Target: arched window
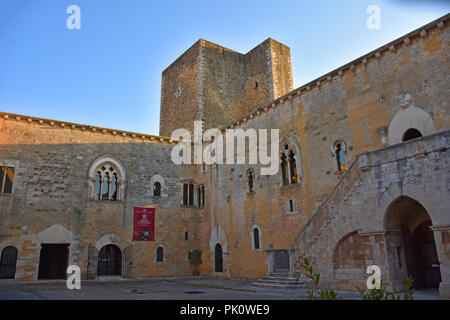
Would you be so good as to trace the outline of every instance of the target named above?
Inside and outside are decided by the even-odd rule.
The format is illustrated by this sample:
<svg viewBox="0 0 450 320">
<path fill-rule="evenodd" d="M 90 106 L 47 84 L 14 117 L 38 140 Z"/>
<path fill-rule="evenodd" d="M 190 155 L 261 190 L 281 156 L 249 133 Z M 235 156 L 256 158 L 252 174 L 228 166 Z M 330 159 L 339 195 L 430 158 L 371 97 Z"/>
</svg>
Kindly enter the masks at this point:
<svg viewBox="0 0 450 320">
<path fill-rule="evenodd" d="M 403 134 L 402 141 L 407 141 L 418 138 L 423 136 L 420 131 L 414 128 L 410 128 Z"/>
<path fill-rule="evenodd" d="M 2 250 L 0 260 L 0 279 L 14 279 L 15 275 L 17 259 L 18 250 L 15 247 L 11 246 L 7 246 Z"/>
<path fill-rule="evenodd" d="M 155 182 L 153 186 L 153 196 L 156 197 L 160 197 L 161 195 L 161 186 L 160 182 Z"/>
<path fill-rule="evenodd" d="M 188 206 L 193 206 L 194 204 L 194 185 L 190 182 L 188 183 L 184 183 L 183 186 L 183 205 Z"/>
<path fill-rule="evenodd" d="M 223 272 L 223 254 L 222 247 L 218 242 L 215 247 L 215 272 Z"/>
<path fill-rule="evenodd" d="M 91 197 L 96 200 L 115 201 L 121 199 L 125 184 L 125 175 L 123 170 L 118 162 L 111 158 L 104 157 L 95 161 L 89 172 L 89 177 Z"/>
<path fill-rule="evenodd" d="M 421 136 L 430 135 L 436 131 L 433 119 L 428 112 L 420 108 L 410 105 L 409 107 L 400 109 L 393 118 L 388 128 L 388 132 L 389 142 L 391 145 L 406 141 L 408 137 L 417 138 L 419 132 Z M 408 136 L 404 136 L 408 131 Z M 413 129 L 409 133 L 409 129 Z"/>
<path fill-rule="evenodd" d="M 253 244 L 254 250 L 256 250 L 260 249 L 260 240 L 259 229 L 255 227 L 254 226 L 253 233 Z"/>
<path fill-rule="evenodd" d="M 205 207 L 205 188 L 202 184 L 202 186 L 198 186 L 197 191 L 197 203 L 199 208 L 201 208 Z"/>
<path fill-rule="evenodd" d="M 295 138 L 288 136 L 283 139 L 280 145 L 280 161 L 281 181 L 281 185 L 298 184 L 302 174 L 301 167 L 301 159 L 300 148 Z"/>
<path fill-rule="evenodd" d="M 333 143 L 332 150 L 332 155 L 334 159 L 335 165 L 335 171 L 339 172 L 344 171 L 347 169 L 346 153 L 347 152 L 345 143 L 342 139 L 338 139 Z"/>
<path fill-rule="evenodd" d="M 247 171 L 248 183 L 248 192 L 255 192 L 255 184 L 254 180 L 255 178 L 254 173 L 252 169 L 250 169 Z"/>
<path fill-rule="evenodd" d="M 156 261 L 159 262 L 163 262 L 163 249 L 162 247 L 158 247 L 156 253 L 156 258 L 157 256 Z"/>
</svg>

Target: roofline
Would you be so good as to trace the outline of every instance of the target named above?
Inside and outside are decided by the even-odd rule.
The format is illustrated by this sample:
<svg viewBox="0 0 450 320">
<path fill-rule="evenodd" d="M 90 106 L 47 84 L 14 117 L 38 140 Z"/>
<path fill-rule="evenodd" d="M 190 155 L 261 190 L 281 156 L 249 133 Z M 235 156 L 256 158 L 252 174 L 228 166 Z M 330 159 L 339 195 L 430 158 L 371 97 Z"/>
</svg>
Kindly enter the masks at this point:
<svg viewBox="0 0 450 320">
<path fill-rule="evenodd" d="M 246 122 L 247 120 L 259 115 L 263 112 L 267 112 L 270 108 L 274 108 L 278 105 L 281 105 L 285 100 L 289 100 L 296 95 L 301 95 L 306 92 L 310 91 L 313 87 L 322 85 L 322 83 L 331 81 L 333 77 L 342 75 L 345 70 L 354 70 L 362 64 L 367 64 L 369 58 L 380 58 L 383 52 L 396 50 L 396 46 L 403 44 L 407 45 L 411 43 L 411 38 L 420 36 L 421 37 L 425 37 L 430 29 L 436 28 L 441 29 L 445 29 L 445 24 L 450 18 L 450 13 L 445 15 L 415 30 L 392 41 L 364 55 L 313 80 L 301 86 L 278 98 L 266 105 L 258 108 L 231 124 L 220 128 L 221 131 L 239 126 L 240 122 Z"/>
<path fill-rule="evenodd" d="M 174 139 L 170 137 L 159 136 L 128 131 L 101 127 L 81 124 L 69 122 L 36 117 L 5 112 L 0 112 L 0 118 L 7 120 L 11 120 L 22 121 L 30 123 L 34 123 L 40 125 L 61 126 L 59 127 L 66 128 L 77 129 L 83 131 L 90 131 L 94 133 L 109 134 L 126 137 L 133 139 L 140 139 L 144 141 L 167 143 L 177 143 L 179 139 Z"/>
<path fill-rule="evenodd" d="M 173 65 L 187 52 L 197 45 L 201 46 L 205 46 L 206 43 L 216 46 L 222 49 L 222 50 L 230 52 L 244 56 L 261 46 L 264 43 L 273 41 L 281 44 L 289 48 L 290 50 L 289 46 L 286 45 L 270 37 L 258 44 L 247 52 L 245 53 L 239 52 L 228 48 L 214 42 L 201 38 L 194 43 L 187 49 L 182 53 L 169 65 L 162 71 L 163 74 Z"/>
</svg>

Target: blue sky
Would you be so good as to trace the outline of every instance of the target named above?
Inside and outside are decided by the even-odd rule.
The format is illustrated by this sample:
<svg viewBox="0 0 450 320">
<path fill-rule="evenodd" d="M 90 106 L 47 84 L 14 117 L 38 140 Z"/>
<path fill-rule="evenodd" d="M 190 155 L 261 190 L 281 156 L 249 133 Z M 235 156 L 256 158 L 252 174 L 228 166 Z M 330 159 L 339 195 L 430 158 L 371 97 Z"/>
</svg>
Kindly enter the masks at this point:
<svg viewBox="0 0 450 320">
<path fill-rule="evenodd" d="M 340 0 L 319 1 L 288 0 L 187 0 L 181 1 L 114 0 L 0 0 L 0 111 L 152 134 L 159 134 L 160 87 L 162 71 L 201 37 L 244 54 L 269 37 L 273 38 L 289 46 L 291 50 L 295 88 L 314 79 L 449 12 L 450 1 L 436 0 Z M 66 26 L 66 8 L 73 3 L 81 8 L 81 30 L 69 30 Z M 381 8 L 381 30 L 369 30 L 366 26 L 368 15 L 365 10 L 371 4 Z"/>
</svg>

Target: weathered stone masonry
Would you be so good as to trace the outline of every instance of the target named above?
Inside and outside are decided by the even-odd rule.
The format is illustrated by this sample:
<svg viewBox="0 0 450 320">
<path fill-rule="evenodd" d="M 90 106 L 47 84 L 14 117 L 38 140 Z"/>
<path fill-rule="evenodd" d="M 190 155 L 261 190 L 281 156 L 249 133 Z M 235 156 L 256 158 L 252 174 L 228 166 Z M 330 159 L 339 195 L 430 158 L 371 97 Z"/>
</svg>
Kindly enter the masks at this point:
<svg viewBox="0 0 450 320">
<path fill-rule="evenodd" d="M 280 129 L 280 153 L 287 144 L 294 151 L 298 181 L 283 186 L 281 174 L 262 177 L 259 165 L 173 165 L 170 160 L 171 149 L 176 142 L 169 138 L 4 113 L 0 113 L 0 166 L 15 167 L 13 194 L 0 194 L 0 250 L 10 245 L 18 249 L 16 280 L 37 279 L 41 243 L 69 243 L 70 262 L 81 266 L 83 277 L 95 277 L 98 251 L 105 245 L 114 244 L 122 251 L 122 276 L 187 275 L 193 272 L 188 262 L 188 251 L 196 249 L 203 251 L 200 274 L 258 279 L 273 268 L 274 259 L 265 251 L 270 247 L 289 251 L 290 275 L 301 275 L 300 260 L 308 256 L 322 275 L 323 285 L 343 289 L 352 289 L 366 282 L 365 266 L 372 264 L 380 265 L 384 282 L 396 291 L 402 290 L 402 279 L 409 274 L 417 274 L 417 264 L 410 256 L 410 243 L 417 226 L 429 219 L 439 262 L 441 296 L 449 297 L 449 195 L 448 146 L 450 81 L 448 14 L 293 91 L 289 48 L 270 38 L 245 55 L 203 40 L 198 41 L 162 73 L 160 134 L 167 136 L 176 128 L 192 129 L 194 120 L 202 120 L 205 128 Z M 124 188 L 118 201 L 91 200 L 92 177 L 88 173 L 97 159 L 113 159 L 127 176 L 120 186 Z M 156 237 L 154 242 L 132 242 L 133 208 L 137 206 L 156 206 Z M 183 184 L 188 182 L 206 189 L 206 207 L 182 206 Z M 222 248 L 223 271 L 216 272 L 216 245 Z M 423 137 L 402 143 L 408 129 L 416 129 Z M 161 197 L 153 197 L 152 189 L 154 181 L 162 181 Z M 254 191 L 248 192 L 248 169 L 254 171 Z M 156 247 L 164 248 L 164 262 L 156 262 Z M 337 150 L 341 150 L 346 169 L 338 169 Z M 256 227 L 261 246 L 255 249 L 253 234 Z"/>
</svg>

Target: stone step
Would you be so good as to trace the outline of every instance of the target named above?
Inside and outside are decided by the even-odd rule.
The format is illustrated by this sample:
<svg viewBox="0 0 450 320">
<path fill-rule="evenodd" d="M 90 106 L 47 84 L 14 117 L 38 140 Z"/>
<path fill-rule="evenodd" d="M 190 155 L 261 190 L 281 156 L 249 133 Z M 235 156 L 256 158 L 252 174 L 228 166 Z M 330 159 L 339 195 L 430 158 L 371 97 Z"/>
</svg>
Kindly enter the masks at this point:
<svg viewBox="0 0 450 320">
<path fill-rule="evenodd" d="M 269 273 L 266 275 L 273 276 L 280 276 L 285 277 L 289 276 L 289 271 L 285 271 L 287 272 L 275 272 Z"/>
<path fill-rule="evenodd" d="M 285 284 L 278 284 L 264 283 L 257 281 L 259 282 L 255 282 L 251 283 L 255 286 L 262 287 L 274 288 L 283 289 L 301 289 L 306 288 L 306 285 L 301 283 L 287 285 Z"/>
<path fill-rule="evenodd" d="M 297 281 L 298 279 L 299 278 L 289 277 L 275 276 L 271 276 L 267 275 L 262 277 L 262 280 L 273 280 L 290 281 Z"/>
<path fill-rule="evenodd" d="M 256 282 L 260 283 L 273 284 L 280 284 L 291 285 L 295 285 L 301 283 L 296 279 L 291 280 L 281 279 L 260 279 Z"/>
</svg>

